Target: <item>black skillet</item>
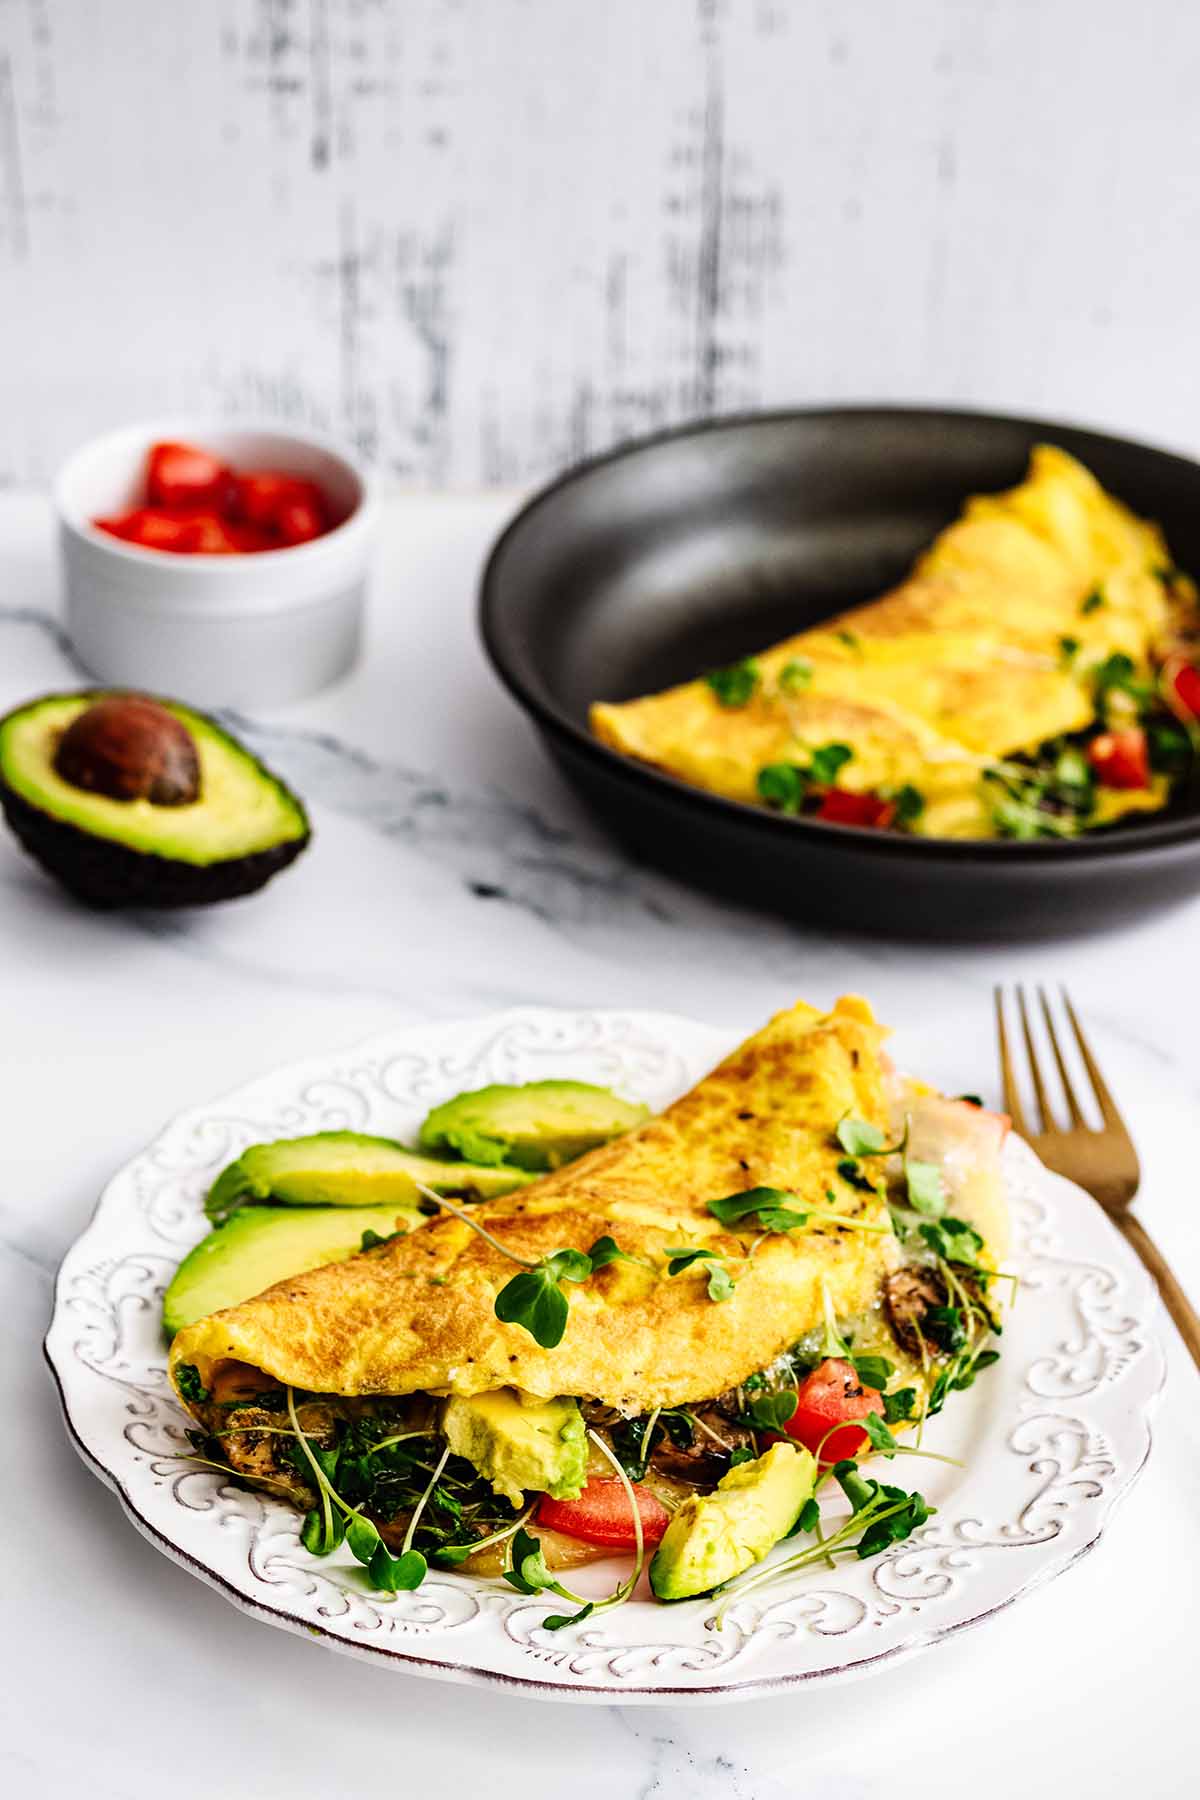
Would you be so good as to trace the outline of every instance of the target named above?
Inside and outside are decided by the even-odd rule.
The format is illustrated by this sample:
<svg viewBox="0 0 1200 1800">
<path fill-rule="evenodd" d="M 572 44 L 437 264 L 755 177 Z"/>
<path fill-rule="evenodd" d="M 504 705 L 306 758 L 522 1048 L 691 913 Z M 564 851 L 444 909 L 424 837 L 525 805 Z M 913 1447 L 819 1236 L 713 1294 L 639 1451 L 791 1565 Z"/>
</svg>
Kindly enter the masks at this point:
<svg viewBox="0 0 1200 1800">
<path fill-rule="evenodd" d="M 1109 490 L 1162 526 L 1178 566 L 1200 574 L 1200 464 L 1135 442 L 1047 423 L 964 412 L 873 408 L 833 408 L 750 416 L 661 435 L 581 466 L 541 492 L 519 513 L 492 551 L 483 579 L 480 624 L 491 661 L 568 778 L 636 857 L 739 900 L 829 925 L 935 939 L 1008 939 L 1100 928 L 1184 898 L 1200 886 L 1200 802 L 1193 793 L 1166 812 L 1071 842 L 937 841 L 786 817 L 697 791 L 597 744 L 586 729 L 589 702 L 636 697 L 757 651 L 895 583 L 968 495 L 1019 482 L 1034 443 L 1056 443 L 1085 462 Z"/>
</svg>

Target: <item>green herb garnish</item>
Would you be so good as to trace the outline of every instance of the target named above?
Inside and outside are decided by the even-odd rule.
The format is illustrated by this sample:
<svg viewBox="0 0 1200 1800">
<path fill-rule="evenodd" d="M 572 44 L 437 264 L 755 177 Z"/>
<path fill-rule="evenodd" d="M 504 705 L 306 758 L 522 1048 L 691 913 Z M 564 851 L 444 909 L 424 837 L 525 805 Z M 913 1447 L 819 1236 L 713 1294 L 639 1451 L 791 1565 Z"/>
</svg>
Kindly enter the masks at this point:
<svg viewBox="0 0 1200 1800">
<path fill-rule="evenodd" d="M 174 1373 L 175 1385 L 181 1397 L 190 1404 L 203 1404 L 211 1398 L 211 1390 L 203 1385 L 196 1365 L 189 1363 L 179 1363 Z"/>
<path fill-rule="evenodd" d="M 747 706 L 760 685 L 760 668 L 754 658 L 746 658 L 736 663 L 711 671 L 705 676 L 705 680 L 721 706 L 728 709 L 737 709 Z"/>
<path fill-rule="evenodd" d="M 756 1220 L 765 1232 L 785 1232 L 803 1228 L 813 1219 L 870 1231 L 883 1231 L 886 1227 L 843 1214 L 832 1208 L 816 1208 L 799 1201 L 796 1194 L 770 1187 L 757 1187 L 708 1203 L 708 1209 L 722 1224 L 731 1229 L 749 1219 Z"/>
<path fill-rule="evenodd" d="M 946 1206 L 941 1172 L 938 1165 L 907 1158 L 904 1165 L 908 1203 L 914 1211 L 933 1217 L 941 1216 Z"/>
<path fill-rule="evenodd" d="M 705 1248 L 683 1246 L 665 1251 L 668 1258 L 667 1277 L 675 1277 L 701 1264 L 707 1265 L 707 1290 L 710 1299 L 715 1302 L 725 1301 L 732 1297 L 735 1286 L 721 1253 Z"/>
<path fill-rule="evenodd" d="M 807 659 L 796 658 L 788 661 L 781 670 L 778 677 L 779 688 L 785 694 L 790 695 L 802 692 L 811 686 L 814 674 L 813 665 Z"/>
<path fill-rule="evenodd" d="M 833 786 L 840 769 L 853 759 L 854 752 L 850 746 L 839 742 L 834 742 L 812 750 L 809 765 L 809 777 L 812 782 L 820 786 Z"/>
<path fill-rule="evenodd" d="M 569 1306 L 561 1284 L 566 1281 L 577 1284 L 588 1279 L 593 1271 L 591 1258 L 579 1250 L 563 1249 L 533 1263 L 509 1281 L 497 1294 L 494 1305 L 495 1316 L 502 1322 L 522 1325 L 542 1348 L 554 1348 L 561 1341 L 567 1325 Z"/>
<path fill-rule="evenodd" d="M 800 813 L 808 790 L 808 776 L 805 769 L 793 763 L 781 762 L 765 765 L 759 769 L 756 779 L 757 792 L 766 805 L 786 814 Z"/>
<path fill-rule="evenodd" d="M 925 800 L 921 791 L 909 782 L 899 788 L 891 798 L 895 808 L 895 823 L 901 826 L 910 826 L 921 816 L 925 807 Z"/>
</svg>

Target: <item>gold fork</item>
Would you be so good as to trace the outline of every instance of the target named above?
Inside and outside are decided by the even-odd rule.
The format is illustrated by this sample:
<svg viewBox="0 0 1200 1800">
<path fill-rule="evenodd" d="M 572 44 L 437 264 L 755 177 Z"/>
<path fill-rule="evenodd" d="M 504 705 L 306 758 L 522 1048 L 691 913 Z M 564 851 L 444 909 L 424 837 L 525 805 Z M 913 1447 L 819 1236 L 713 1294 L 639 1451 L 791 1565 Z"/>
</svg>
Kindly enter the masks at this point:
<svg viewBox="0 0 1200 1800">
<path fill-rule="evenodd" d="M 1045 1165 L 1089 1191 L 1134 1249 L 1154 1279 L 1164 1302 L 1194 1359 L 1200 1368 L 1200 1318 L 1154 1241 L 1130 1209 L 1139 1185 L 1140 1169 L 1134 1144 L 1088 1045 L 1069 997 L 1063 989 L 1061 997 L 1104 1124 L 1098 1131 L 1088 1127 L 1078 1102 L 1045 991 L 1038 987 L 1042 1013 L 1070 1121 L 1066 1129 L 1057 1124 L 1033 1039 L 1024 988 L 1016 987 L 1019 1014 L 1041 1129 L 1034 1133 L 1027 1124 L 1013 1069 L 1002 988 L 995 988 L 996 1018 L 1005 1107 L 1017 1132 L 1028 1141 Z"/>
</svg>

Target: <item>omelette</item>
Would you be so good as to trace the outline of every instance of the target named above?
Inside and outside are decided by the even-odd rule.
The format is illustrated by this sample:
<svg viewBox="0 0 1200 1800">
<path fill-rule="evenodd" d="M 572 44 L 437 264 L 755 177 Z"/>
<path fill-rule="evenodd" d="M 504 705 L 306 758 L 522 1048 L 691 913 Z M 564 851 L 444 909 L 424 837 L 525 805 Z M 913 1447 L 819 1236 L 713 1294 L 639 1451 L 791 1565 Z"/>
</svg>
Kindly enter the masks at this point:
<svg viewBox="0 0 1200 1800">
<path fill-rule="evenodd" d="M 425 1190 L 431 1218 L 340 1262 L 310 1269 L 180 1329 L 170 1350 L 171 1381 L 194 1417 L 196 1454 L 304 1511 L 303 1545 L 323 1555 L 346 1540 L 380 1587 L 414 1586 L 430 1565 L 502 1574 L 525 1592 L 553 1583 L 549 1571 L 622 1549 L 656 1548 L 650 1579 L 662 1599 L 714 1588 L 789 1534 L 829 1471 L 847 1471 L 878 1434 L 921 1422 L 993 1359 L 1007 1230 L 999 1157 L 1007 1121 L 898 1078 L 882 1048 L 885 1033 L 864 1001 L 848 996 L 826 1013 L 802 1002 L 779 1014 L 666 1111 L 508 1194 L 466 1206 Z"/>
<path fill-rule="evenodd" d="M 1175 782 L 1192 772 L 1200 680 L 1192 659 L 1198 636 L 1195 587 L 1174 569 L 1162 534 L 1109 495 L 1083 465 L 1057 447 L 1039 446 L 1023 482 L 1007 492 L 972 497 L 896 589 L 737 664 L 643 699 L 593 705 L 589 719 L 596 738 L 620 753 L 714 794 L 796 815 L 946 838 L 1068 836 L 1166 805 Z"/>
</svg>

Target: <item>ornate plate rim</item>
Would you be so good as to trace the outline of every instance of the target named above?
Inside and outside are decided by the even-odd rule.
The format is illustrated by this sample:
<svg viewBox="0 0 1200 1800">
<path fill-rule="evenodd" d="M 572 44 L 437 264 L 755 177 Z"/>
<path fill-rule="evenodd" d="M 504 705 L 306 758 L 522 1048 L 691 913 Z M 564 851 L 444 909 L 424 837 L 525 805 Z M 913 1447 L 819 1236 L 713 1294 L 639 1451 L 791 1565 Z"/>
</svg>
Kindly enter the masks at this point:
<svg viewBox="0 0 1200 1800">
<path fill-rule="evenodd" d="M 1069 1570 L 1097 1546 L 1114 1512 L 1139 1480 L 1153 1447 L 1151 1419 L 1168 1375 L 1164 1350 L 1155 1330 L 1160 1306 L 1150 1278 L 1094 1202 L 1076 1186 L 1045 1169 L 1023 1142 L 1014 1149 L 1039 1191 L 1077 1196 L 1101 1224 L 1118 1270 L 1128 1286 L 1127 1303 L 1135 1308 L 1152 1379 L 1140 1398 L 1143 1409 L 1140 1455 L 1118 1472 L 1086 1540 L 1049 1559 L 994 1603 L 929 1628 L 909 1630 L 896 1644 L 829 1666 L 689 1685 L 647 1685 L 551 1680 L 349 1638 L 300 1614 L 257 1598 L 173 1539 L 147 1517 L 117 1470 L 105 1461 L 72 1410 L 67 1381 L 56 1357 L 57 1337 L 67 1331 L 64 1283 L 98 1231 L 121 1183 L 176 1130 L 243 1102 L 245 1096 L 270 1085 L 324 1077 L 334 1061 L 367 1061 L 424 1032 L 455 1035 L 572 1020 L 624 1025 L 653 1033 L 706 1034 L 715 1057 L 736 1041 L 737 1034 L 684 1015 L 646 1009 L 517 1007 L 495 1012 L 405 1025 L 329 1052 L 279 1066 L 171 1119 L 150 1142 L 107 1181 L 85 1227 L 65 1253 L 56 1272 L 51 1315 L 42 1348 L 57 1393 L 69 1439 L 85 1466 L 116 1496 L 126 1516 L 153 1547 L 254 1618 L 359 1659 L 398 1665 L 408 1672 L 461 1685 L 511 1689 L 532 1698 L 612 1704 L 673 1705 L 758 1698 L 803 1686 L 864 1678 L 882 1667 L 898 1664 L 990 1619 Z"/>
</svg>

